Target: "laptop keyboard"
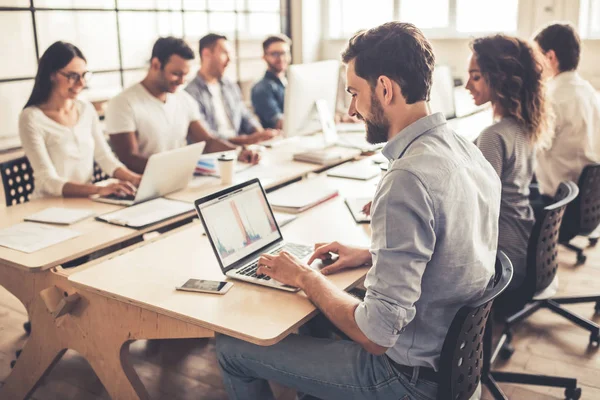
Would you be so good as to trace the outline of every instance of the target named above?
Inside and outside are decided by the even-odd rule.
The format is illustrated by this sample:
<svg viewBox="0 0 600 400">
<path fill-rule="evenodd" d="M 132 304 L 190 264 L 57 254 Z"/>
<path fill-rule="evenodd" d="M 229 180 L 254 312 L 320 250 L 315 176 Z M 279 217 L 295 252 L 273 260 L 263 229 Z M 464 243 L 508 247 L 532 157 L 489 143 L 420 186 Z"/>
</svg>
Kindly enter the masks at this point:
<svg viewBox="0 0 600 400">
<path fill-rule="evenodd" d="M 280 248 L 270 254 L 277 255 L 282 251 L 286 251 L 301 259 L 311 254 L 313 250 L 310 246 L 294 244 L 289 243 Z M 271 281 L 271 278 L 265 275 L 257 275 L 256 271 L 258 267 L 258 260 L 243 268 L 237 270 L 236 274 L 255 278 L 260 279 L 267 281 Z"/>
<path fill-rule="evenodd" d="M 136 196 L 127 194 L 128 195 L 121 195 L 113 193 L 105 196 L 102 196 L 102 198 L 113 200 L 117 200 L 134 201 L 135 199 L 135 197 Z"/>
</svg>

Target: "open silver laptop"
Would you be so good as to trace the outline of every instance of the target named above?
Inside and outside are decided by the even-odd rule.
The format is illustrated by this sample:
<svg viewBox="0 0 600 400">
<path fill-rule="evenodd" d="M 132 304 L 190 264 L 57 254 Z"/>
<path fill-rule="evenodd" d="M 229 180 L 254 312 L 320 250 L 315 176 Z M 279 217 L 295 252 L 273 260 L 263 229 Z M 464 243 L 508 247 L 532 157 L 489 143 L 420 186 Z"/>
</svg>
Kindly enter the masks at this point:
<svg viewBox="0 0 600 400">
<path fill-rule="evenodd" d="M 304 245 L 285 243 L 264 191 L 258 179 L 254 179 L 237 185 L 202 198 L 195 201 L 195 207 L 223 273 L 228 277 L 292 292 L 298 291 L 298 288 L 284 285 L 266 276 L 258 276 L 256 272 L 258 260 L 262 253 L 276 254 L 283 250 L 295 255 L 302 260 L 307 260 L 314 248 Z"/>
<path fill-rule="evenodd" d="M 157 198 L 186 187 L 192 178 L 196 164 L 203 152 L 205 146 L 205 142 L 200 142 L 188 146 L 152 155 L 149 159 L 138 189 L 135 196 L 121 196 L 117 195 L 101 196 L 92 196 L 93 200 L 107 203 L 125 205 L 131 205 Z"/>
</svg>

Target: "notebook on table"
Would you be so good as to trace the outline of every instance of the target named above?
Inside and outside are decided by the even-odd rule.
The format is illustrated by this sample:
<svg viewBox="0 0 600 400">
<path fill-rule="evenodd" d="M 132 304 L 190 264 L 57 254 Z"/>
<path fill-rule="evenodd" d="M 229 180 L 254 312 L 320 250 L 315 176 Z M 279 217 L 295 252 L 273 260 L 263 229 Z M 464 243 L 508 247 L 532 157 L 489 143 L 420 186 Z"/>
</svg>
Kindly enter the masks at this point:
<svg viewBox="0 0 600 400">
<path fill-rule="evenodd" d="M 351 179 L 362 180 L 366 181 L 374 178 L 380 175 L 381 171 L 380 168 L 368 160 L 365 161 L 345 163 L 332 169 L 327 172 L 327 176 Z"/>
<path fill-rule="evenodd" d="M 35 222 L 59 225 L 70 225 L 85 219 L 94 215 L 93 211 L 86 209 L 77 209 L 58 207 L 51 207 L 24 218 L 24 221 Z"/>
<path fill-rule="evenodd" d="M 353 197 L 345 198 L 345 203 L 349 210 L 356 223 L 370 223 L 371 219 L 370 215 L 367 215 L 362 211 L 365 205 L 371 201 L 372 201 L 372 198 L 361 197 L 357 198 Z"/>
<path fill-rule="evenodd" d="M 189 212 L 194 210 L 193 204 L 180 201 L 162 198 L 158 198 L 152 200 L 109 213 L 101 215 L 96 217 L 97 220 L 113 224 L 132 228 L 136 229 L 140 229 Z"/>
<path fill-rule="evenodd" d="M 300 213 L 337 196 L 339 190 L 330 188 L 325 180 L 321 179 L 311 179 L 290 185 L 271 193 L 268 195 L 271 206 L 274 210 L 293 214 Z"/>
</svg>

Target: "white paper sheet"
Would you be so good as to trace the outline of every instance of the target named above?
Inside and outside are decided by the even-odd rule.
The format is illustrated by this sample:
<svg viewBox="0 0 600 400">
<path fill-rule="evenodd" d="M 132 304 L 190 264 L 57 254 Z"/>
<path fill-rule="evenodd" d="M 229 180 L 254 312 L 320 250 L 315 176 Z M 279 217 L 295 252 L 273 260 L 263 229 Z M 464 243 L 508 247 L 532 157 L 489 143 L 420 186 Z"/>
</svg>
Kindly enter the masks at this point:
<svg viewBox="0 0 600 400">
<path fill-rule="evenodd" d="M 41 249 L 45 248 L 81 235 L 81 233 L 70 229 L 56 227 L 40 224 L 28 222 L 23 222 L 0 230 L 0 246 L 9 248 L 26 253 L 32 253 Z"/>
</svg>

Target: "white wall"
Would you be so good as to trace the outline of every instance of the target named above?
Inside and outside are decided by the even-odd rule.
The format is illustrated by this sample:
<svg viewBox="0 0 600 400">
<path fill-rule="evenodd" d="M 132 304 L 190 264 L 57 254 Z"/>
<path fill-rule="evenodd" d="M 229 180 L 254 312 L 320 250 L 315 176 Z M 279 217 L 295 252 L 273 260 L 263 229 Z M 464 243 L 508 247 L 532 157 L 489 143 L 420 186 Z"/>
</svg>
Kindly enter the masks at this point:
<svg viewBox="0 0 600 400">
<path fill-rule="evenodd" d="M 523 38 L 530 39 L 535 32 L 542 27 L 554 21 L 569 21 L 577 26 L 579 15 L 579 0 L 520 0 L 518 28 L 518 35 Z M 295 38 L 308 36 L 309 40 L 301 43 L 302 51 L 294 55 L 294 62 L 312 62 L 314 54 L 318 54 L 320 59 L 338 59 L 341 51 L 347 43 L 346 39 L 329 40 L 324 38 L 323 34 L 325 22 L 320 30 L 319 41 L 315 40 L 316 31 L 312 28 L 315 14 L 309 13 L 309 19 L 304 18 L 302 27 L 297 29 L 304 32 L 295 32 Z M 467 38 L 450 38 L 444 39 L 436 38 L 431 40 L 438 64 L 450 65 L 454 76 L 464 80 L 467 74 L 467 65 L 470 54 L 469 43 L 471 39 Z M 581 74 L 593 84 L 596 88 L 600 89 L 600 40 L 584 40 L 582 47 L 582 56 L 579 69 Z M 312 2 L 307 0 L 298 0 L 297 5 L 303 11 L 300 5 Z M 298 39 L 294 39 L 294 47 L 296 47 Z M 322 12 L 324 22 L 326 16 Z M 307 15 L 303 12 L 302 17 Z"/>
</svg>

